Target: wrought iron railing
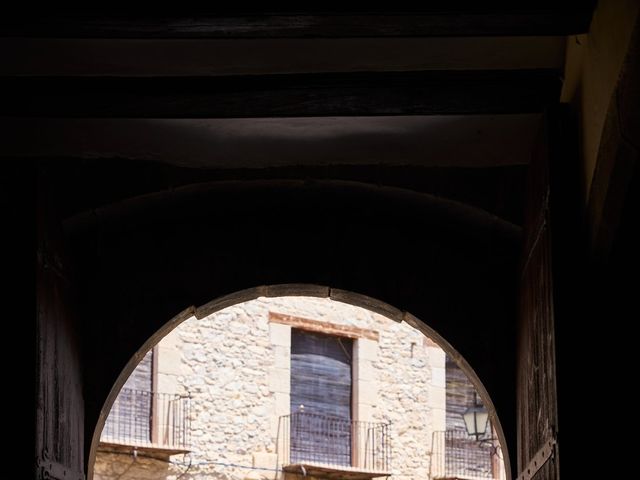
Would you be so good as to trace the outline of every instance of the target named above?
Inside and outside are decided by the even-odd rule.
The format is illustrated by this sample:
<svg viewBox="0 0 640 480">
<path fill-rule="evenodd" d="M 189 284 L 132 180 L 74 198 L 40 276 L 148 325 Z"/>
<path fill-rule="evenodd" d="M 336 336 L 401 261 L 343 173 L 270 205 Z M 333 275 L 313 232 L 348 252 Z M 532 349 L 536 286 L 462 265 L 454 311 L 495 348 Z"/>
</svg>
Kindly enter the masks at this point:
<svg viewBox="0 0 640 480">
<path fill-rule="evenodd" d="M 379 472 L 390 472 L 391 448 L 389 433 L 389 424 L 346 420 L 340 418 L 304 412 L 297 412 L 279 418 L 277 450 L 279 463 L 284 466 L 298 464 L 312 464 Z"/>
<path fill-rule="evenodd" d="M 173 449 L 188 449 L 190 441 L 190 420 L 189 415 L 190 399 L 189 395 L 154 393 L 129 389 L 122 389 L 117 397 L 106 421 L 101 437 L 101 442 L 125 445 L 158 447 Z"/>
<path fill-rule="evenodd" d="M 465 431 L 459 430 L 433 431 L 431 467 L 431 478 L 436 479 L 440 478 L 477 479 L 499 479 L 501 464 L 497 455 L 497 447 L 492 440 L 477 440 Z"/>
</svg>

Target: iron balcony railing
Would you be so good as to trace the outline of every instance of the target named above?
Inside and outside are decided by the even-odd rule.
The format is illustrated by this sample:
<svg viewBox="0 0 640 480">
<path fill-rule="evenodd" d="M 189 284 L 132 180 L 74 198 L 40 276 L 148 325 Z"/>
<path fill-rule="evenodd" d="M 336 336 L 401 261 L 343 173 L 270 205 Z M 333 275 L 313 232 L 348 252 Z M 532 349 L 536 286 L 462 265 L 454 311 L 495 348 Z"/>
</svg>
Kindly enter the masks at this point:
<svg viewBox="0 0 640 480">
<path fill-rule="evenodd" d="M 465 431 L 459 430 L 433 431 L 431 470 L 430 477 L 436 479 L 449 479 L 453 478 L 474 480 L 489 479 L 499 479 L 501 463 L 496 455 L 497 450 L 492 441 L 477 440 Z"/>
<path fill-rule="evenodd" d="M 190 399 L 189 395 L 155 393 L 129 389 L 122 389 L 116 399 L 105 424 L 101 437 L 101 442 L 125 445 L 155 447 L 180 450 L 187 450 L 190 443 L 190 419 L 189 415 Z"/>
<path fill-rule="evenodd" d="M 391 448 L 389 433 L 389 424 L 360 421 L 352 421 L 340 418 L 304 412 L 297 412 L 279 418 L 277 450 L 279 463 L 284 467 L 291 465 L 323 465 L 345 470 L 357 470 L 381 472 L 390 472 Z"/>
</svg>

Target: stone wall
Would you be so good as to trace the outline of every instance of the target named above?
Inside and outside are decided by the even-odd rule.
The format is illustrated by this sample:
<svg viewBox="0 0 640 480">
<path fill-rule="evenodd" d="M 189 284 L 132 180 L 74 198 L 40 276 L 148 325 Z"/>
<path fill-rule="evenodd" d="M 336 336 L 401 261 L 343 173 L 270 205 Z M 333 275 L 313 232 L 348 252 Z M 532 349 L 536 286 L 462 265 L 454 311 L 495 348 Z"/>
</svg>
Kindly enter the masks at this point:
<svg viewBox="0 0 640 480">
<path fill-rule="evenodd" d="M 354 337 L 353 378 L 353 419 L 390 423 L 393 479 L 404 480 L 428 477 L 432 431 L 445 429 L 445 353 L 411 326 L 393 321 L 367 310 L 330 300 L 307 297 L 260 298 L 230 307 L 202 319 L 189 318 L 156 346 L 156 385 L 159 392 L 191 393 L 191 436 L 192 452 L 187 456 L 172 456 L 168 461 L 143 459 L 139 451 L 135 462 L 143 462 L 123 474 L 122 478 L 149 478 L 152 470 L 156 478 L 172 478 L 183 473 L 182 479 L 214 478 L 227 479 L 275 479 L 278 465 L 277 447 L 278 417 L 289 413 L 290 330 L 304 323 L 309 328 L 323 326 Z M 131 455 L 100 452 L 97 457 L 95 479 L 115 479 L 132 461 Z"/>
<path fill-rule="evenodd" d="M 164 459 L 151 457 L 139 452 L 134 456 L 130 449 L 120 448 L 111 448 L 101 447 L 96 457 L 94 472 L 94 479 L 132 479 L 147 480 L 170 479 L 175 478 L 176 467 Z"/>
</svg>

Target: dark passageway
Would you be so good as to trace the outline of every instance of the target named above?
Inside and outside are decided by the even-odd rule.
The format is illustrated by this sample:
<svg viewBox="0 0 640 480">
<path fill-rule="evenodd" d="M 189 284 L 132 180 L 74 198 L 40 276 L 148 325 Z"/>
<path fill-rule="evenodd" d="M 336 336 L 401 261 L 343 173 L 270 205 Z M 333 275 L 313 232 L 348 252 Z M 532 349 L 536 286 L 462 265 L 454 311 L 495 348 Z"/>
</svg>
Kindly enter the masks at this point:
<svg viewBox="0 0 640 480">
<path fill-rule="evenodd" d="M 635 286 L 619 279 L 638 262 L 635 228 L 637 223 L 638 99 L 638 4 L 605 0 L 598 2 L 529 2 L 508 8 L 452 2 L 418 11 L 356 12 L 201 12 L 189 15 L 138 16 L 109 13 L 48 14 L 40 12 L 1 21 L 2 127 L 8 134 L 1 154 L 29 184 L 23 190 L 37 193 L 37 331 L 36 478 L 68 479 L 88 476 L 94 434 L 103 407 L 121 373 L 175 316 L 214 303 L 235 303 L 250 288 L 273 296 L 286 294 L 288 284 L 309 285 L 308 295 L 339 299 L 350 291 L 388 306 L 388 317 L 427 323 L 465 358 L 487 390 L 502 424 L 513 480 L 536 464 L 533 479 L 554 479 L 571 474 L 579 459 L 567 445 L 584 446 L 583 431 L 569 429 L 580 395 L 567 389 L 567 377 L 587 380 L 579 360 L 567 353 L 566 344 L 597 342 L 599 334 L 576 327 L 576 319 L 625 311 Z"/>
</svg>

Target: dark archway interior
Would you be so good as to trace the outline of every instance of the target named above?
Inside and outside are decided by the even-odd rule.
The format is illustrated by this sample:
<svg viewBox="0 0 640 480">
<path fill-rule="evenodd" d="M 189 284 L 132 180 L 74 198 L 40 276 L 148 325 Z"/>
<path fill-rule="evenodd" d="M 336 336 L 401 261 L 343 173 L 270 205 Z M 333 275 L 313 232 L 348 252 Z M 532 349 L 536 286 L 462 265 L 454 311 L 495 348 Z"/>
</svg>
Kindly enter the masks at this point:
<svg viewBox="0 0 640 480">
<path fill-rule="evenodd" d="M 342 180 L 264 180 L 203 182 L 121 201 L 95 210 L 84 210 L 63 222 L 68 244 L 74 255 L 75 275 L 83 280 L 77 292 L 85 311 L 92 311 L 92 321 L 84 326 L 88 348 L 83 357 L 95 374 L 87 379 L 85 403 L 88 425 L 96 421 L 106 395 L 130 357 L 169 319 L 190 305 L 200 306 L 215 298 L 260 285 L 305 283 L 358 292 L 394 305 L 424 320 L 454 346 L 474 368 L 490 394 L 500 416 L 513 417 L 514 342 L 515 279 L 520 248 L 520 228 L 481 209 L 414 190 Z M 74 204 L 81 198 L 65 180 L 78 177 L 65 173 L 56 189 Z M 507 438 L 513 441 L 513 425 L 507 424 Z M 126 178 L 128 170 L 117 173 Z"/>
<path fill-rule="evenodd" d="M 582 362 L 562 348 L 575 340 L 575 316 L 622 314 L 633 298 L 634 284 L 620 280 L 637 264 L 637 110 L 637 96 L 630 86 L 638 68 L 637 27 L 616 90 L 621 115 L 611 106 L 594 177 L 595 200 L 583 201 L 578 183 L 580 121 L 559 107 L 568 37 L 589 32 L 596 1 L 525 3 L 505 9 L 492 1 L 479 6 L 456 1 L 416 11 L 330 13 L 324 12 L 217 12 L 142 16 L 89 12 L 26 15 L 1 21 L 0 49 L 6 58 L 1 75 L 3 158 L 13 164 L 15 199 L 34 195 L 37 222 L 36 471 L 40 478 L 81 478 L 87 471 L 92 437 L 104 402 L 126 363 L 155 332 L 182 310 L 249 288 L 290 283 L 320 285 L 373 297 L 425 321 L 465 357 L 487 389 L 501 421 L 512 458 L 512 479 L 534 458 L 538 445 L 525 452 L 521 427 L 524 418 L 554 419 L 556 402 L 562 419 L 576 418 L 573 406 L 583 397 L 567 388 L 566 379 L 579 374 Z M 552 225 L 554 268 L 539 282 L 556 296 L 531 314 L 561 318 L 545 333 L 532 326 L 531 335 L 558 364 L 558 389 L 530 387 L 554 408 L 530 411 L 522 382 L 539 364 L 523 361 L 525 339 L 517 320 L 521 279 L 537 240 L 526 194 L 534 162 L 549 164 L 550 177 L 542 187 L 542 225 Z M 609 246 L 606 255 L 593 253 L 589 241 Z M 579 330 L 580 339 L 596 341 L 598 335 Z M 544 471 L 539 478 L 557 478 L 556 470 Z"/>
</svg>

